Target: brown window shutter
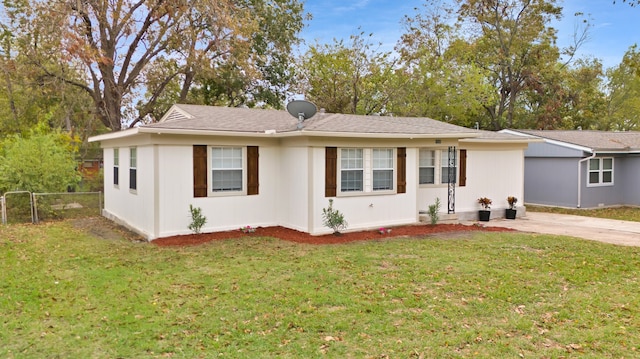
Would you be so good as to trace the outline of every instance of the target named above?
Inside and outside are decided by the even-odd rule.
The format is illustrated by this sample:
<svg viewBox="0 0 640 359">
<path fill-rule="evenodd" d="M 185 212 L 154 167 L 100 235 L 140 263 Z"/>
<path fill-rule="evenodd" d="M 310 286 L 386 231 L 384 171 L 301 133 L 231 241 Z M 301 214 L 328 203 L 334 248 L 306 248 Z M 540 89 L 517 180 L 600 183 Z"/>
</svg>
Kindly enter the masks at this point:
<svg viewBox="0 0 640 359">
<path fill-rule="evenodd" d="M 194 197 L 207 197 L 208 192 L 207 181 L 207 145 L 193 145 L 193 183 Z"/>
<path fill-rule="evenodd" d="M 406 148 L 402 147 L 397 148 L 397 193 L 406 193 Z"/>
<path fill-rule="evenodd" d="M 326 147 L 325 150 L 325 197 L 335 197 L 337 190 L 337 147 Z"/>
<path fill-rule="evenodd" d="M 247 149 L 247 195 L 255 195 L 259 194 L 259 155 L 258 146 L 248 146 Z"/>
<path fill-rule="evenodd" d="M 465 149 L 460 149 L 459 154 L 459 181 L 458 186 L 462 187 L 466 186 L 466 174 L 467 170 L 466 166 L 467 158 L 467 150 Z"/>
</svg>

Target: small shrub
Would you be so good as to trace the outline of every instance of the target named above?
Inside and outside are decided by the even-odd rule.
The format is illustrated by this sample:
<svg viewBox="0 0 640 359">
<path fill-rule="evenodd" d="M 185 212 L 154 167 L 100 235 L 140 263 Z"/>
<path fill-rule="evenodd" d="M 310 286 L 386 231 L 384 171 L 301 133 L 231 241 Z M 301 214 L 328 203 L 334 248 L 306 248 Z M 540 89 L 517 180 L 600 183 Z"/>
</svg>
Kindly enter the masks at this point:
<svg viewBox="0 0 640 359">
<path fill-rule="evenodd" d="M 439 198 L 437 197 L 434 204 L 428 206 L 428 213 L 430 217 L 430 221 L 431 225 L 436 225 L 439 219 L 439 212 L 441 204 Z"/>
<path fill-rule="evenodd" d="M 200 233 L 201 228 L 205 224 L 207 220 L 205 216 L 203 215 L 202 214 L 201 208 L 197 207 L 193 207 L 190 203 L 190 207 L 189 205 L 192 220 L 191 224 L 187 227 L 191 230 L 196 234 Z"/>
<path fill-rule="evenodd" d="M 510 209 L 514 209 L 515 206 L 518 200 L 517 198 L 513 196 L 509 196 L 508 198 L 507 196 L 507 201 Z"/>
<path fill-rule="evenodd" d="M 339 211 L 333 209 L 333 199 L 329 199 L 329 208 L 323 208 L 322 212 L 323 224 L 333 230 L 334 234 L 338 234 L 342 230 L 346 229 L 348 225 L 347 221 L 344 219 L 344 215 Z"/>
</svg>

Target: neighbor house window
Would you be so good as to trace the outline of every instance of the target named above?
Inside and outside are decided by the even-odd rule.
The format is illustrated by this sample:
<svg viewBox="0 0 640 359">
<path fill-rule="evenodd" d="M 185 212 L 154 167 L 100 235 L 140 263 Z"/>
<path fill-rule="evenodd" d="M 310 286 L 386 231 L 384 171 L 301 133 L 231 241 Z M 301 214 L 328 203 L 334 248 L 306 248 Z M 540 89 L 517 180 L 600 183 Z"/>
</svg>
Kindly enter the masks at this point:
<svg viewBox="0 0 640 359">
<path fill-rule="evenodd" d="M 341 158 L 340 163 L 341 173 L 341 192 L 350 192 L 363 191 L 363 182 L 364 166 L 363 149 L 348 148 L 350 149 L 341 149 Z"/>
<path fill-rule="evenodd" d="M 613 158 L 594 158 L 589 160 L 588 185 L 613 185 Z"/>
<path fill-rule="evenodd" d="M 230 194 L 235 195 L 239 194 L 254 195 L 259 195 L 259 146 L 232 147 L 193 145 L 193 188 L 194 197 L 206 197 L 212 195 Z"/>
<path fill-rule="evenodd" d="M 119 150 L 120 149 L 117 148 L 113 149 L 114 162 L 113 169 L 113 184 L 116 186 L 120 185 L 119 184 Z"/>
<path fill-rule="evenodd" d="M 137 147 L 130 148 L 130 164 L 129 177 L 130 175 L 129 182 L 129 188 L 133 190 L 137 190 L 137 149 Z"/>
<path fill-rule="evenodd" d="M 213 192 L 237 192 L 243 190 L 243 151 L 241 147 L 211 147 L 211 180 Z"/>
</svg>

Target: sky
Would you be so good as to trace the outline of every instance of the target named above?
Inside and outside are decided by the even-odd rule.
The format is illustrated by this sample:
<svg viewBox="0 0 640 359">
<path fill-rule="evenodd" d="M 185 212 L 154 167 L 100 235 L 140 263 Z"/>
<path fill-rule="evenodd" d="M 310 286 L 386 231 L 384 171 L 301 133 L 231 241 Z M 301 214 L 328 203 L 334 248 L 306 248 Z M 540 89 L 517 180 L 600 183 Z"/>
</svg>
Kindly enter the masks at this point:
<svg viewBox="0 0 640 359">
<path fill-rule="evenodd" d="M 405 30 L 402 21 L 405 15 L 414 16 L 423 6 L 426 0 L 305 0 L 305 10 L 314 16 L 300 34 L 307 44 L 313 44 L 316 40 L 322 44 L 330 44 L 335 39 L 344 39 L 347 44 L 350 35 L 359 33 L 358 27 L 367 34 L 373 33 L 371 44 L 383 43 L 380 50 L 391 52 Z M 619 0 L 614 4 L 612 0 L 559 0 L 558 5 L 563 7 L 563 16 L 560 22 L 555 22 L 551 25 L 558 30 L 558 46 L 563 47 L 571 44 L 576 24 L 575 12 L 581 12 L 589 16 L 592 26 L 589 39 L 579 51 L 579 56 L 600 59 L 605 68 L 617 66 L 621 61 L 624 54 L 632 44 L 640 43 L 640 6 L 632 7 Z"/>
</svg>

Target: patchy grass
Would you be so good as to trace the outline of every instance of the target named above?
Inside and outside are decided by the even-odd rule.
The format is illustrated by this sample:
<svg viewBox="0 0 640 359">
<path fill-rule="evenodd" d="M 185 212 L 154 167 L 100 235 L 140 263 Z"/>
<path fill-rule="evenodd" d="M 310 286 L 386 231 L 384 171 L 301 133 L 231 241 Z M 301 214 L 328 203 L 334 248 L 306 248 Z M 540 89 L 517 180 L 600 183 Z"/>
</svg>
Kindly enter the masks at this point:
<svg viewBox="0 0 640 359">
<path fill-rule="evenodd" d="M 99 239 L 73 227 L 68 221 L 47 224 L 0 226 L 0 358 L 46 357 L 129 358 L 185 357 L 382 358 L 550 357 L 626 358 L 639 356 L 640 342 L 640 285 L 636 270 L 640 267 L 640 248 L 622 247 L 564 237 L 515 233 L 471 233 L 461 238 L 398 239 L 323 246 L 302 245 L 266 238 L 251 238 L 217 241 L 197 247 L 163 248 L 143 243 Z"/>
<path fill-rule="evenodd" d="M 553 207 L 539 206 L 527 205 L 526 207 L 527 211 L 566 214 L 603 218 L 633 221 L 640 222 L 640 207 L 616 207 L 592 209 L 576 209 Z"/>
</svg>

